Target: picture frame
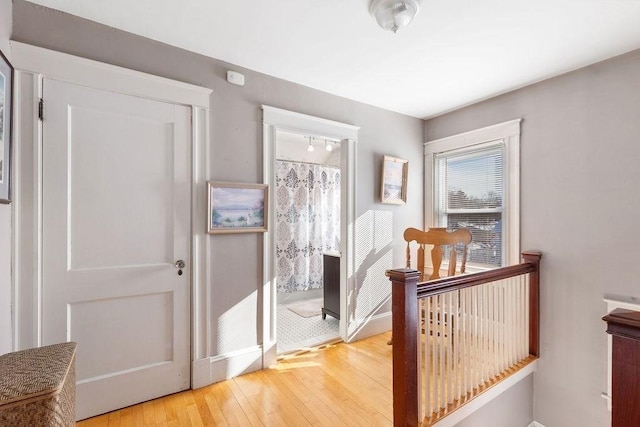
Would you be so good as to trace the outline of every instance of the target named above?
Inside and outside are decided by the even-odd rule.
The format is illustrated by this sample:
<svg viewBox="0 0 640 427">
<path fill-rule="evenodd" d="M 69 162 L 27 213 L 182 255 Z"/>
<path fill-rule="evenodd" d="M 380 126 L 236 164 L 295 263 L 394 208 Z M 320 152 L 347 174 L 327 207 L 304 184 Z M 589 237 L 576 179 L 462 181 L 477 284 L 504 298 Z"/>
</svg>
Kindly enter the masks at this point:
<svg viewBox="0 0 640 427">
<path fill-rule="evenodd" d="M 408 160 L 398 158 L 386 155 L 384 155 L 382 164 L 381 185 L 381 203 L 388 204 L 405 204 L 407 199 Z"/>
<path fill-rule="evenodd" d="M 4 54 L 0 50 L 0 203 L 10 203 L 11 175 L 11 156 L 12 134 L 13 81 L 14 69 Z"/>
<path fill-rule="evenodd" d="M 266 232 L 268 228 L 268 186 L 263 184 L 252 184 L 208 181 L 207 189 L 208 193 L 207 233 L 212 234 L 237 233 Z"/>
</svg>

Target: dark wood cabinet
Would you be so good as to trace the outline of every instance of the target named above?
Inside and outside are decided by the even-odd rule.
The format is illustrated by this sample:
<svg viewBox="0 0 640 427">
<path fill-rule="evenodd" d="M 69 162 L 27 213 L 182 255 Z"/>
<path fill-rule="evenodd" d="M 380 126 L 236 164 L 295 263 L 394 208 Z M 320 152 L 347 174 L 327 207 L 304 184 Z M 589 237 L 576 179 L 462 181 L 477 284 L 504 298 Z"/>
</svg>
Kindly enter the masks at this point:
<svg viewBox="0 0 640 427">
<path fill-rule="evenodd" d="M 612 407 L 612 427 L 635 427 L 640 426 L 640 384 L 640 312 L 616 309 L 603 318 L 607 323 L 607 332 L 612 335 L 612 387 L 611 391 Z"/>
<path fill-rule="evenodd" d="M 324 281 L 323 285 L 324 289 L 323 294 L 324 298 L 324 302 L 322 310 L 322 318 L 326 320 L 326 315 L 328 314 L 337 319 L 340 319 L 340 257 L 336 254 L 325 253 L 323 256 L 323 271 Z"/>
</svg>

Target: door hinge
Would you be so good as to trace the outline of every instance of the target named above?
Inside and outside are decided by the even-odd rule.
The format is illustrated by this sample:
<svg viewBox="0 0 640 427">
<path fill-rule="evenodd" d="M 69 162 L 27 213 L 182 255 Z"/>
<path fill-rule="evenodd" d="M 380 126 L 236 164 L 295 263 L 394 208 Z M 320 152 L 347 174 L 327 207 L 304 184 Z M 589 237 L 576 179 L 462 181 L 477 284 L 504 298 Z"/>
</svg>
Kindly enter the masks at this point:
<svg viewBox="0 0 640 427">
<path fill-rule="evenodd" d="M 41 121 L 44 119 L 44 103 L 42 98 L 41 97 L 39 101 L 38 112 L 38 116 Z"/>
</svg>

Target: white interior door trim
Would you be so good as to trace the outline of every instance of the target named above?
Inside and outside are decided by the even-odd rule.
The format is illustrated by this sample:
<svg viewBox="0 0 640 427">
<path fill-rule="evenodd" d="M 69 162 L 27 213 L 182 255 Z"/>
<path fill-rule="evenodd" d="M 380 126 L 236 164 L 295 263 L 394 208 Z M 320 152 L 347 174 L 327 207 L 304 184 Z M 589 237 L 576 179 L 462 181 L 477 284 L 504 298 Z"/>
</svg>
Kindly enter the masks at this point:
<svg viewBox="0 0 640 427">
<path fill-rule="evenodd" d="M 273 126 L 278 129 L 294 131 L 298 132 L 303 131 L 307 133 L 324 137 L 342 140 L 347 139 L 357 141 L 358 135 L 360 127 L 326 119 L 286 110 L 265 105 L 262 105 L 263 115 L 263 123 L 269 125 Z"/>
<path fill-rule="evenodd" d="M 355 249 L 354 235 L 356 189 L 356 143 L 358 139 L 359 127 L 351 125 L 268 106 L 262 105 L 263 115 L 264 183 L 269 184 L 269 200 L 275 200 L 275 158 L 276 130 L 284 130 L 341 140 L 343 145 L 341 149 L 341 173 L 343 177 L 341 193 L 341 237 L 340 248 L 342 254 L 340 264 L 341 277 L 340 292 L 340 301 L 341 313 L 339 327 L 340 336 L 344 341 L 348 341 L 348 321 L 347 292 L 354 287 L 355 278 L 353 277 Z M 264 234 L 264 276 L 262 293 L 263 313 L 263 366 L 267 367 L 275 363 L 277 356 L 276 333 L 276 299 L 275 268 L 275 231 L 271 223 L 270 230 Z M 275 218 L 275 203 L 270 203 L 270 218 Z"/>
<path fill-rule="evenodd" d="M 11 40 L 11 55 L 14 68 L 40 75 L 49 78 L 86 86 L 159 101 L 209 109 L 211 89 L 169 79 L 113 65 L 71 55 Z"/>
<path fill-rule="evenodd" d="M 12 280 L 13 300 L 14 350 L 38 346 L 42 344 L 42 213 L 42 134 L 41 123 L 38 119 L 38 101 L 42 93 L 42 79 L 45 77 L 119 93 L 137 96 L 164 102 L 191 106 L 192 116 L 191 251 L 192 298 L 191 302 L 192 336 L 192 364 L 206 356 L 210 345 L 209 321 L 206 301 L 210 292 L 206 266 L 207 245 L 206 232 L 206 180 L 209 173 L 208 154 L 210 103 L 211 89 L 180 82 L 29 45 L 11 41 L 12 60 L 16 73 L 15 115 L 14 119 L 16 143 L 14 147 L 14 202 L 12 206 L 13 225 L 13 271 Z M 194 376 L 197 370 L 191 369 Z"/>
</svg>

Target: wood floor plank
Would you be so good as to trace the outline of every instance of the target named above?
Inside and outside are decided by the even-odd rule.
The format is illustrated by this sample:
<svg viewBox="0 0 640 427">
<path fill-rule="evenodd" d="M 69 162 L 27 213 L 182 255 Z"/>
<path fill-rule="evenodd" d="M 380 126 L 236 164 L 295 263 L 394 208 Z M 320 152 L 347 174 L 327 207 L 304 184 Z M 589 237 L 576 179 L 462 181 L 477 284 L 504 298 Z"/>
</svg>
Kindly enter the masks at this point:
<svg viewBox="0 0 640 427">
<path fill-rule="evenodd" d="M 263 425 L 258 416 L 252 407 L 251 408 L 250 399 L 253 397 L 248 397 L 243 393 L 235 380 L 228 382 L 229 388 L 232 393 L 240 406 L 246 417 L 250 425 L 258 426 Z"/>
<path fill-rule="evenodd" d="M 153 406 L 153 401 L 147 401 L 142 404 L 143 416 L 143 421 L 145 426 L 151 426 L 156 424 L 155 419 L 155 414 Z"/>
<path fill-rule="evenodd" d="M 308 395 L 302 395 L 297 393 L 295 389 L 293 390 L 288 387 L 291 382 L 284 381 L 282 377 L 285 373 L 275 373 L 272 371 L 266 371 L 268 372 L 265 376 L 265 383 L 270 389 L 278 391 L 277 396 L 280 399 L 289 403 L 289 404 L 295 411 L 303 416 L 305 421 L 305 425 L 312 425 L 317 424 L 318 419 L 317 414 L 309 410 L 309 408 L 304 404 L 309 401 L 311 397 Z"/>
<path fill-rule="evenodd" d="M 330 373 L 319 371 L 310 372 L 296 371 L 296 376 L 314 390 L 314 396 L 320 401 L 331 407 L 338 417 L 342 420 L 349 423 L 349 425 L 367 425 L 367 420 L 360 415 L 353 407 L 346 405 L 352 401 L 350 392 L 339 383 Z"/>
<path fill-rule="evenodd" d="M 350 424 L 345 421 L 335 412 L 333 408 L 320 401 L 313 399 L 315 400 L 309 401 L 305 404 L 311 411 L 316 413 L 320 415 L 316 423 L 312 424 L 315 426 L 349 426 Z"/>
<path fill-rule="evenodd" d="M 249 425 L 249 422 L 245 414 L 229 387 L 229 381 L 225 381 L 215 385 L 214 390 L 214 396 L 228 425 L 232 426 L 237 425 Z"/>
<path fill-rule="evenodd" d="M 216 400 L 212 389 L 208 388 L 208 389 L 204 397 L 207 404 L 211 413 L 213 418 L 213 422 L 215 426 L 228 426 L 228 423 L 226 421 L 221 409 L 218 404 Z"/>
<path fill-rule="evenodd" d="M 281 357 L 275 367 L 251 373 L 195 390 L 189 390 L 126 408 L 76 423 L 78 427 L 133 427 L 156 426 L 179 427 L 204 426 L 240 427 L 249 426 L 392 426 L 392 382 L 391 347 L 386 345 L 391 333 L 385 333 L 350 344 L 332 344 L 322 348 Z"/>
<path fill-rule="evenodd" d="M 152 401 L 155 418 L 155 425 L 167 425 L 167 418 L 165 410 L 164 402 L 162 401 L 166 398 L 160 398 Z"/>
<path fill-rule="evenodd" d="M 198 427 L 204 427 L 204 423 L 202 421 L 200 417 L 200 414 L 196 405 L 195 404 L 191 404 L 187 406 L 187 411 L 189 418 L 189 422 L 190 422 L 189 426 Z"/>
<path fill-rule="evenodd" d="M 190 420 L 188 408 L 185 402 L 186 402 L 185 397 L 185 392 L 176 394 L 175 402 L 176 408 L 176 412 L 178 419 L 178 425 L 183 426 L 191 426 L 191 422 Z"/>
<path fill-rule="evenodd" d="M 181 401 L 178 394 L 173 394 L 165 397 L 161 399 L 162 403 L 164 406 L 165 414 L 167 422 L 170 423 L 178 420 L 178 413 L 179 401 Z"/>
<path fill-rule="evenodd" d="M 199 389 L 193 390 L 193 394 L 195 402 L 199 412 L 201 420 L 204 425 L 214 425 L 214 419 L 210 409 L 209 405 L 205 399 L 205 392 L 203 388 Z"/>
<path fill-rule="evenodd" d="M 122 410 L 113 412 L 112 414 L 120 414 L 120 427 L 134 427 L 133 418 L 133 409 L 132 407 L 128 407 L 123 409 Z M 77 424 L 80 425 L 80 423 Z"/>
<path fill-rule="evenodd" d="M 284 386 L 273 381 L 271 370 L 264 370 L 257 374 L 262 375 L 262 380 L 266 388 L 273 396 L 278 405 L 278 409 L 277 413 L 287 421 L 287 425 L 301 426 L 312 426 L 310 419 L 316 419 L 308 410 L 300 400 Z"/>
<path fill-rule="evenodd" d="M 122 414 L 120 411 L 116 411 L 109 414 L 108 415 L 108 426 L 111 427 L 121 427 L 121 420 Z"/>
<path fill-rule="evenodd" d="M 133 425 L 137 427 L 140 426 L 144 426 L 144 417 L 143 406 L 144 405 L 140 404 L 132 407 L 132 411 Z"/>
</svg>

